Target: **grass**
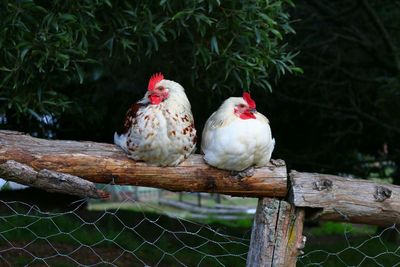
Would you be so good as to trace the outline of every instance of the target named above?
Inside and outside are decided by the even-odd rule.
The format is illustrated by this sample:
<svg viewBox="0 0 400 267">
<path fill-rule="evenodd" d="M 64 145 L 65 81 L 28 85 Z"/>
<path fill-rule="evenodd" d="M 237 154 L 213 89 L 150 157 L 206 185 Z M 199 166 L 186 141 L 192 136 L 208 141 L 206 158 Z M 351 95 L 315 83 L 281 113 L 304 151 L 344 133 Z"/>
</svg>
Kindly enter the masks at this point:
<svg viewBox="0 0 400 267">
<path fill-rule="evenodd" d="M 351 235 L 372 235 L 376 233 L 378 228 L 377 226 L 363 225 L 357 225 L 348 223 L 328 222 L 322 222 L 319 227 L 316 227 L 309 230 L 309 234 L 313 236 L 325 236 L 338 235 L 342 235 L 345 233 L 351 233 Z"/>
<path fill-rule="evenodd" d="M 319 227 L 315 227 L 304 230 L 304 233 L 308 238 L 305 249 L 305 255 L 300 258 L 297 266 L 322 266 L 326 267 L 347 266 L 394 266 L 400 264 L 400 248 L 398 244 L 388 241 L 387 238 L 378 234 L 379 231 L 377 226 L 357 225 L 344 223 L 330 222 L 323 222 Z M 385 229 L 386 235 L 391 229 Z M 400 235 L 396 231 L 391 235 Z"/>
<path fill-rule="evenodd" d="M 236 255 L 245 255 L 248 248 L 240 238 L 247 229 L 237 228 L 230 228 L 222 224 L 213 224 L 211 229 L 200 224 L 177 220 L 151 212 L 140 212 L 129 210 L 90 211 L 80 210 L 74 213 L 61 214 L 53 213 L 39 213 L 25 210 L 20 207 L 12 207 L 18 212 L 1 213 L 0 220 L 0 266 L 3 258 L 13 266 L 24 266 L 33 260 L 40 265 L 40 259 L 44 259 L 52 266 L 58 266 L 67 260 L 69 265 L 76 265 L 76 261 L 84 265 L 93 264 L 102 260 L 111 262 L 115 261 L 118 266 L 141 266 L 145 263 L 151 266 L 155 265 L 161 260 L 160 266 L 180 266 L 179 262 L 190 266 L 202 262 L 201 266 L 213 266 L 220 262 L 227 266 L 233 266 L 240 261 L 244 262 L 243 258 L 233 256 Z M 215 232 L 224 232 L 228 229 L 232 237 L 228 238 Z M 16 252 L 21 253 L 15 258 Z M 12 247 L 17 248 L 7 252 Z M 65 257 L 58 257 L 61 253 Z"/>
<path fill-rule="evenodd" d="M 393 244 L 380 240 L 377 238 L 357 237 L 351 238 L 352 240 L 351 244 L 349 244 L 345 241 L 343 236 L 339 236 L 330 240 L 329 239 L 333 237 L 325 237 L 324 242 L 314 242 L 308 245 L 305 251 L 306 253 L 304 257 L 299 259 L 297 266 L 322 266 L 327 267 L 350 266 L 394 266 L 400 262 L 400 255 L 398 249 L 398 245 Z M 339 238 L 343 240 L 336 240 Z"/>
<path fill-rule="evenodd" d="M 252 220 L 248 219 L 232 221 L 222 221 L 212 217 L 197 223 L 158 214 L 165 207 L 135 206 L 119 203 L 119 205 L 113 204 L 91 206 L 91 210 L 78 210 L 73 213 L 40 213 L 15 205 L 11 208 L 0 209 L 0 266 L 4 260 L 12 266 L 23 266 L 33 264 L 39 266 L 44 265 L 43 259 L 51 266 L 73 266 L 79 263 L 85 265 L 93 264 L 101 260 L 115 263 L 119 266 L 141 266 L 145 264 L 163 266 L 179 266 L 183 263 L 188 266 L 219 266 L 219 262 L 226 266 L 244 266 L 248 242 L 240 238 L 249 238 Z M 399 246 L 375 235 L 378 228 L 330 222 L 326 222 L 317 227 L 306 228 L 304 232 L 308 239 L 305 249 L 305 256 L 300 258 L 298 266 L 392 266 L 400 262 L 400 250 Z M 229 238 L 219 233 L 229 233 Z M 12 247 L 21 249 L 8 250 Z M 207 223 L 210 228 L 201 224 Z"/>
</svg>

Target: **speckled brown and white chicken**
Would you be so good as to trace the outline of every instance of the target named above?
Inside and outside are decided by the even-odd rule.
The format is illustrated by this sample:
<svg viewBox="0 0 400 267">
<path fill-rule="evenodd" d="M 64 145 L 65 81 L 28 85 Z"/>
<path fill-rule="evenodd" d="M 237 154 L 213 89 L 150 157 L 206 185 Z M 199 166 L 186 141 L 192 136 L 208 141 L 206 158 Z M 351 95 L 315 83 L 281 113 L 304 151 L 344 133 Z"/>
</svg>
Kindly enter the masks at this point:
<svg viewBox="0 0 400 267">
<path fill-rule="evenodd" d="M 115 132 L 114 139 L 114 143 L 121 147 L 128 155 L 132 159 L 145 162 L 151 165 L 158 166 L 176 166 L 186 159 L 190 154 L 194 152 L 196 144 L 196 131 L 190 104 L 187 98 L 183 87 L 176 82 L 164 79 L 163 75 L 160 73 L 152 76 L 149 81 L 148 90 L 143 99 L 134 104 L 127 112 L 124 124 L 124 131 L 120 136 Z"/>
</svg>

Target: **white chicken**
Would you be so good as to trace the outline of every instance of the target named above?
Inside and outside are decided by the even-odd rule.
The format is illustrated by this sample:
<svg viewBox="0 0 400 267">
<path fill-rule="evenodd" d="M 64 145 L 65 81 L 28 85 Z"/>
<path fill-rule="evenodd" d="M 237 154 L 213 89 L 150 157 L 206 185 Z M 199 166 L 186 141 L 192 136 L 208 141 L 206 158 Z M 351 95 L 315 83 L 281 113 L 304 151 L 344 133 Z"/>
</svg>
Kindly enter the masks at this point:
<svg viewBox="0 0 400 267">
<path fill-rule="evenodd" d="M 204 155 L 204 159 L 208 164 L 221 169 L 230 170 L 236 172 L 236 176 L 240 177 L 251 176 L 254 170 L 253 166 L 258 167 L 264 166 L 270 161 L 272 152 L 275 145 L 275 141 L 272 137 L 269 121 L 265 116 L 257 112 L 255 101 L 251 98 L 249 93 L 244 92 L 242 97 L 231 97 L 224 101 L 220 108 L 210 116 L 205 125 L 202 136 L 201 148 Z"/>
<path fill-rule="evenodd" d="M 196 132 L 190 104 L 181 85 L 173 81 L 165 80 L 163 75 L 160 73 L 152 76 L 149 81 L 148 90 L 143 99 L 134 104 L 127 112 L 124 124 L 124 132 L 120 135 L 114 133 L 114 143 L 127 152 L 129 157 L 135 160 L 142 161 L 155 166 L 176 166 L 186 159 L 195 150 L 196 142 Z"/>
</svg>

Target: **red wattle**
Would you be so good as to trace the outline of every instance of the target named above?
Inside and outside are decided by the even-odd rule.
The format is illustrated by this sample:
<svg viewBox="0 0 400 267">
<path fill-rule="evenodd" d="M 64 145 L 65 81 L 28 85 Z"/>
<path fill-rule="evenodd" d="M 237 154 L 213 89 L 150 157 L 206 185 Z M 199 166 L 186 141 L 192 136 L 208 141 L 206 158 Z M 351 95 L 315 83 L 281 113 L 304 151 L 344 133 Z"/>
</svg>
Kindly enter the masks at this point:
<svg viewBox="0 0 400 267">
<path fill-rule="evenodd" d="M 160 104 L 162 100 L 161 97 L 161 96 L 155 94 L 151 94 L 150 96 L 149 94 L 149 99 L 151 103 L 151 104 L 156 105 Z"/>
<path fill-rule="evenodd" d="M 256 119 L 256 116 L 252 113 L 248 111 L 245 112 L 241 114 L 240 113 L 240 118 L 245 120 L 250 119 Z"/>
</svg>

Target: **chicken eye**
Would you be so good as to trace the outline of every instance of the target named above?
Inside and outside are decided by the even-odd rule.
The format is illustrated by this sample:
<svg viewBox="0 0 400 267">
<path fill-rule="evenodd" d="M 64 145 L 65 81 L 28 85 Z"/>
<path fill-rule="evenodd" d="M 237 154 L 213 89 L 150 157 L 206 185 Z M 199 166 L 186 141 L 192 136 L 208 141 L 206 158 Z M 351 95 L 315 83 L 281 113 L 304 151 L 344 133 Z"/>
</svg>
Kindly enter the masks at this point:
<svg viewBox="0 0 400 267">
<path fill-rule="evenodd" d="M 160 86 L 161 87 L 157 87 L 158 92 L 159 91 L 163 91 L 164 89 L 164 87 Z"/>
<path fill-rule="evenodd" d="M 241 108 L 245 108 L 245 105 L 243 104 L 239 104 L 240 109 Z"/>
</svg>

